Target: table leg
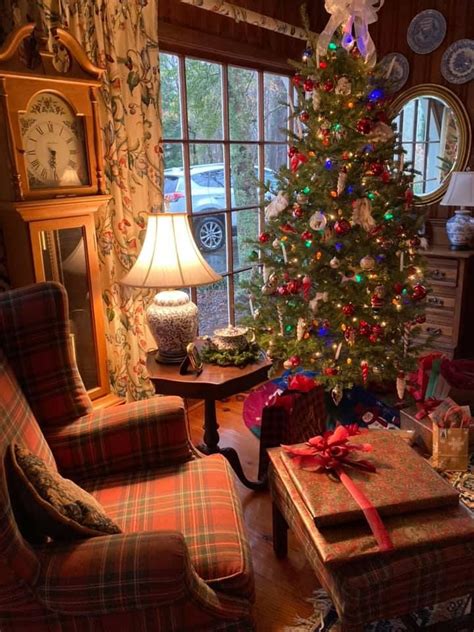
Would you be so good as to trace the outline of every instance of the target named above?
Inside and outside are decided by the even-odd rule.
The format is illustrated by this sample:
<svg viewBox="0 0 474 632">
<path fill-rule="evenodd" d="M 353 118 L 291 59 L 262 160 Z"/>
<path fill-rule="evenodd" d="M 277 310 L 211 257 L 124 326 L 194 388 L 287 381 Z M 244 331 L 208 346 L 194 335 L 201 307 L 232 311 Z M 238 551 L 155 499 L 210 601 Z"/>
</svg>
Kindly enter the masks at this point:
<svg viewBox="0 0 474 632">
<path fill-rule="evenodd" d="M 279 559 L 287 557 L 288 545 L 288 525 L 284 517 L 275 503 L 276 502 L 272 502 L 272 521 L 273 543 L 273 547 L 275 554 Z"/>
<path fill-rule="evenodd" d="M 224 448 L 219 448 L 219 439 L 218 424 L 216 414 L 215 401 L 210 399 L 206 399 L 204 411 L 204 437 L 203 435 L 204 445 L 197 446 L 202 453 L 209 454 L 220 453 L 227 459 L 241 482 L 247 487 L 254 490 L 261 490 L 266 488 L 267 484 L 266 477 L 260 481 L 250 481 L 245 475 L 238 454 L 235 449 L 230 447 Z"/>
</svg>

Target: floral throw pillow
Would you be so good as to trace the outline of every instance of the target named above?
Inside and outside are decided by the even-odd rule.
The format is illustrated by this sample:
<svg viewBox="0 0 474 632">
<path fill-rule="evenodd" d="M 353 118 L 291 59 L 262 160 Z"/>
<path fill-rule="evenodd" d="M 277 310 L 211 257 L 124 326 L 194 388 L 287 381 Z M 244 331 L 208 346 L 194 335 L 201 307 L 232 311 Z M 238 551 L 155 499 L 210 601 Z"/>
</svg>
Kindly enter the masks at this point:
<svg viewBox="0 0 474 632">
<path fill-rule="evenodd" d="M 45 536 L 63 540 L 121 533 L 121 529 L 107 516 L 103 508 L 94 497 L 70 480 L 64 478 L 52 469 L 40 458 L 21 445 L 9 445 L 9 482 L 14 503 L 15 514 L 21 516 L 19 527 L 28 539 L 38 542 Z M 26 526 L 26 532 L 22 529 L 22 525 Z M 31 532 L 34 524 L 34 533 Z"/>
</svg>

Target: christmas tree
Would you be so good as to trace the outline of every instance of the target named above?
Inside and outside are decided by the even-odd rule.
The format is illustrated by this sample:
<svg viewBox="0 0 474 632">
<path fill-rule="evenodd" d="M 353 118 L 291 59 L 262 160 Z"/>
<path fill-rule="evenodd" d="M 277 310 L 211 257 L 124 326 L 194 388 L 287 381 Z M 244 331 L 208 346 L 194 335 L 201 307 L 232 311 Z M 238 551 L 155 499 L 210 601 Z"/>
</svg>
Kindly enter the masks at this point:
<svg viewBox="0 0 474 632">
<path fill-rule="evenodd" d="M 392 380 L 402 377 L 418 353 L 414 339 L 424 318 L 424 301 L 427 291 L 423 284 L 422 258 L 418 253 L 420 242 L 417 232 L 423 223 L 423 214 L 413 206 L 412 169 L 403 163 L 403 149 L 391 123 L 389 80 L 376 68 L 370 68 L 346 33 L 341 46 L 341 37 L 333 38 L 324 57 L 307 49 L 292 80 L 299 96 L 293 115 L 295 132 L 290 133 L 290 166 L 279 173 L 280 192 L 265 210 L 265 226 L 255 243 L 254 257 L 261 272 L 253 280 L 249 289 L 258 341 L 279 367 L 292 368 L 300 366 L 318 372 L 318 378 L 338 398 L 344 388 L 373 381 Z"/>
</svg>

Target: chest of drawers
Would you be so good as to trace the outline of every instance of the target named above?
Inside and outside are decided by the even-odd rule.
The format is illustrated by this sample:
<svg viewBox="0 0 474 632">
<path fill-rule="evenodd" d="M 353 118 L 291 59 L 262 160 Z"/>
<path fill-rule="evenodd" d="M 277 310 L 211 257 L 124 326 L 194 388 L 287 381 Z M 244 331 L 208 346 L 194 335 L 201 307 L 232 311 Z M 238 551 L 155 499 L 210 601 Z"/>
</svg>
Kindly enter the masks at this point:
<svg viewBox="0 0 474 632">
<path fill-rule="evenodd" d="M 451 251 L 448 247 L 439 246 L 426 250 L 426 284 L 432 291 L 427 297 L 426 312 L 426 321 L 422 326 L 422 336 L 436 333 L 437 337 L 431 345 L 430 349 L 441 351 L 450 357 L 474 358 L 474 251 Z"/>
</svg>

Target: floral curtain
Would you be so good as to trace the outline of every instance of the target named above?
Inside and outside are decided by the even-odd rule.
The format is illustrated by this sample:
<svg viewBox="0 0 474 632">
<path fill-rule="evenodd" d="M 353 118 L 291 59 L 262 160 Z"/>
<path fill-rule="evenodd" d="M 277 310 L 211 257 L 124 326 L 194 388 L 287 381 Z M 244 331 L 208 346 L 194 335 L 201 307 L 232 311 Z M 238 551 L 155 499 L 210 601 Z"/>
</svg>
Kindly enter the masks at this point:
<svg viewBox="0 0 474 632">
<path fill-rule="evenodd" d="M 110 380 L 113 390 L 129 399 L 139 399 L 153 395 L 153 389 L 145 375 L 145 352 L 151 345 L 144 319 L 145 304 L 152 294 L 120 286 L 118 282 L 132 265 L 140 249 L 146 225 L 146 213 L 161 207 L 162 191 L 161 119 L 159 107 L 159 66 L 157 33 L 158 9 L 156 0 L 10 0 L 2 3 L 1 28 L 4 36 L 16 26 L 33 21 L 44 27 L 55 25 L 69 30 L 80 42 L 93 62 L 106 69 L 102 91 L 102 110 L 101 117 L 108 188 L 114 199 L 97 214 L 97 230 L 107 336 Z"/>
</svg>

